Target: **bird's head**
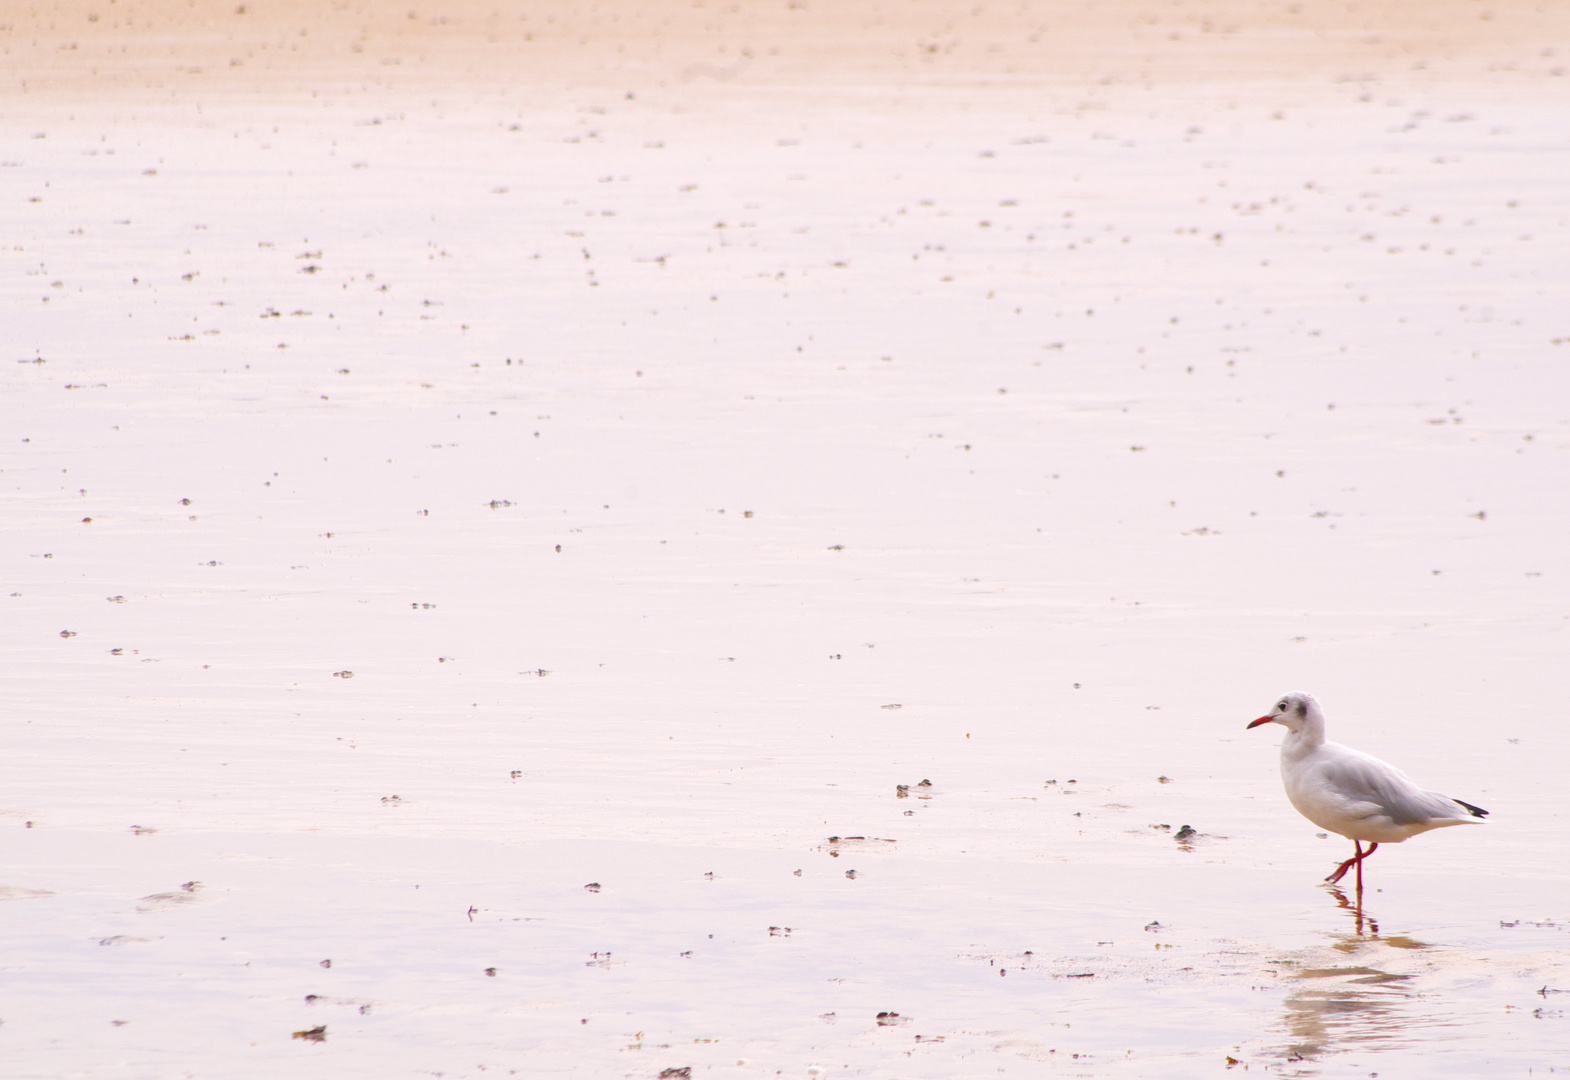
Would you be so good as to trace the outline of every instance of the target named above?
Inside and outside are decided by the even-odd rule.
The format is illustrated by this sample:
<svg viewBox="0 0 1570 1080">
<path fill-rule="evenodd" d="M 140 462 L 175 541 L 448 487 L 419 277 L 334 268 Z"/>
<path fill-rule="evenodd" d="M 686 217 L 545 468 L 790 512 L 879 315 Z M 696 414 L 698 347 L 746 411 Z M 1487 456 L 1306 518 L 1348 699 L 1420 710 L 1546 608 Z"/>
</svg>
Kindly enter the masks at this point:
<svg viewBox="0 0 1570 1080">
<path fill-rule="evenodd" d="M 1291 691 L 1280 696 L 1268 713 L 1252 721 L 1247 726 L 1247 730 L 1269 723 L 1279 723 L 1295 734 L 1309 721 L 1310 717 L 1318 717 L 1320 713 L 1318 703 L 1311 694 L 1298 691 Z"/>
</svg>

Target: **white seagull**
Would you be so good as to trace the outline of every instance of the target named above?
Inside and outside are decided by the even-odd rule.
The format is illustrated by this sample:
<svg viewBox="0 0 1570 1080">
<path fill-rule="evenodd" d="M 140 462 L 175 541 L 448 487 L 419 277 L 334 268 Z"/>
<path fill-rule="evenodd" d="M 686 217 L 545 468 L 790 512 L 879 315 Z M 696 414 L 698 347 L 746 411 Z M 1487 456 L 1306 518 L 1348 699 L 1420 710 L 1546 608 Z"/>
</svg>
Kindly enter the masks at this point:
<svg viewBox="0 0 1570 1080">
<path fill-rule="evenodd" d="M 1469 803 L 1417 787 L 1403 772 L 1372 756 L 1325 739 L 1325 719 L 1317 701 L 1305 692 L 1289 692 L 1280 697 L 1271 711 L 1247 724 L 1248 730 L 1269 723 L 1278 723 L 1289 730 L 1281 746 L 1280 768 L 1286 793 L 1294 808 L 1319 827 L 1354 840 L 1355 855 L 1341 864 L 1325 881 L 1334 884 L 1356 865 L 1358 893 L 1362 892 L 1362 862 L 1382 843 L 1398 843 L 1427 830 L 1456 825 L 1481 823 L 1488 812 Z M 1371 846 L 1365 851 L 1360 844 L 1366 841 Z"/>
</svg>

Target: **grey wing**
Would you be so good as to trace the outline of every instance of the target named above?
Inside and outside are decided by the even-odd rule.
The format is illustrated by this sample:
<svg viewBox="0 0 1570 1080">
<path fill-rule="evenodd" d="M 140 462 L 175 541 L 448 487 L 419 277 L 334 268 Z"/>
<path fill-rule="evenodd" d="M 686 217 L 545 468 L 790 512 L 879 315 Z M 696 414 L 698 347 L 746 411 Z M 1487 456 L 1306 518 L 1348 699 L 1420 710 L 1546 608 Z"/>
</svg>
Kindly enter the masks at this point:
<svg viewBox="0 0 1570 1080">
<path fill-rule="evenodd" d="M 1466 816 L 1456 802 L 1440 794 L 1420 789 L 1400 771 L 1373 757 L 1353 751 L 1321 765 L 1324 776 L 1337 791 L 1351 801 L 1373 804 L 1397 826 L 1420 824 L 1440 819 Z"/>
</svg>

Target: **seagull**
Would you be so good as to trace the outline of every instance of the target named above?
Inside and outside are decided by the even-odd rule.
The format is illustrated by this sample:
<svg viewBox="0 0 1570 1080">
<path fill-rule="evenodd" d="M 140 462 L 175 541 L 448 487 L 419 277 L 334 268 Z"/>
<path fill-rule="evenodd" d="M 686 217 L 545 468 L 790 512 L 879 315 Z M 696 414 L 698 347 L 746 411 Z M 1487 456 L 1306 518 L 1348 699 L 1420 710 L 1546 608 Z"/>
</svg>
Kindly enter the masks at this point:
<svg viewBox="0 0 1570 1080">
<path fill-rule="evenodd" d="M 1274 722 L 1289 730 L 1281 746 L 1281 773 L 1286 793 L 1294 808 L 1314 824 L 1353 840 L 1355 853 L 1324 880 L 1337 884 L 1352 866 L 1356 867 L 1358 894 L 1362 893 L 1362 862 L 1382 843 L 1398 843 L 1427 830 L 1457 825 L 1482 823 L 1489 812 L 1466 802 L 1417 787 L 1403 772 L 1372 756 L 1325 739 L 1325 718 L 1314 696 L 1296 691 L 1282 695 L 1269 713 L 1248 723 L 1247 730 Z"/>
</svg>

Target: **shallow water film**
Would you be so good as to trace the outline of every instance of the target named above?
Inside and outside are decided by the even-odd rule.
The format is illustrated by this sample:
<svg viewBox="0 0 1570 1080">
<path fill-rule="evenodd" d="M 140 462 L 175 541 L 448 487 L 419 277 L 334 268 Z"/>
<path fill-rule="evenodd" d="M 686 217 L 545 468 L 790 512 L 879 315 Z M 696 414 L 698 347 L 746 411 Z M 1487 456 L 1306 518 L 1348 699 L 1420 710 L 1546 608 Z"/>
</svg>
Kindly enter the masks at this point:
<svg viewBox="0 0 1570 1080">
<path fill-rule="evenodd" d="M 1153 1077 L 1536 1077 L 1570 1073 L 1570 857 L 1563 812 L 1570 632 L 1570 134 L 1564 125 L 1570 10 L 1524 3 L 1104 5 L 539 4 L 430 8 L 118 2 L 5 14 L 0 112 L 0 472 L 4 720 L 0 775 L 0 1073 L 8 1077 Z M 1244 728 L 1290 688 L 1315 693 L 1336 738 L 1491 813 L 1486 823 L 1381 845 L 1356 881 L 1323 884 L 1352 846 L 1297 816 L 1281 788 L 1278 727 Z"/>
</svg>

